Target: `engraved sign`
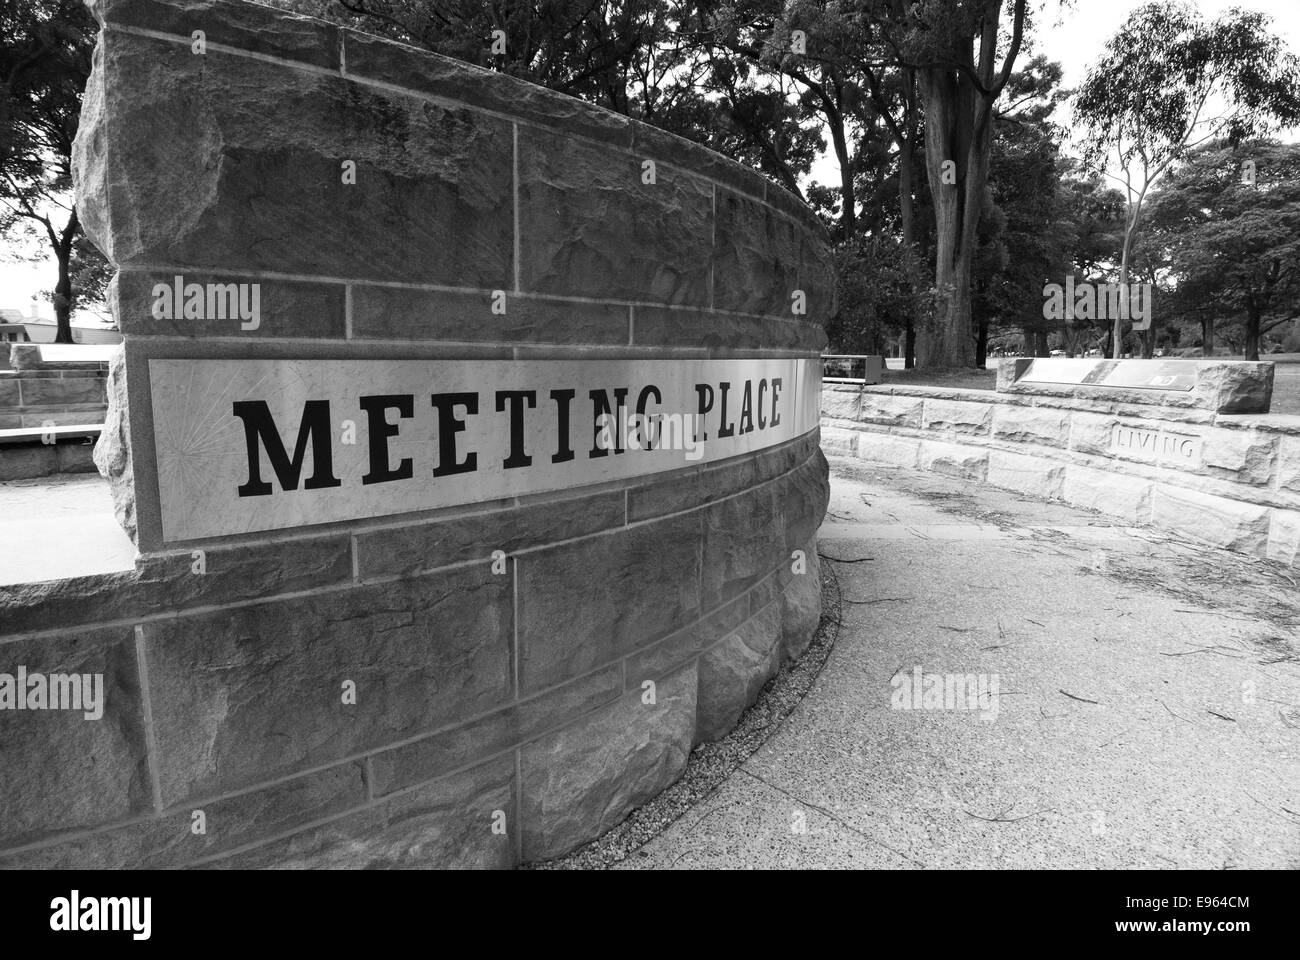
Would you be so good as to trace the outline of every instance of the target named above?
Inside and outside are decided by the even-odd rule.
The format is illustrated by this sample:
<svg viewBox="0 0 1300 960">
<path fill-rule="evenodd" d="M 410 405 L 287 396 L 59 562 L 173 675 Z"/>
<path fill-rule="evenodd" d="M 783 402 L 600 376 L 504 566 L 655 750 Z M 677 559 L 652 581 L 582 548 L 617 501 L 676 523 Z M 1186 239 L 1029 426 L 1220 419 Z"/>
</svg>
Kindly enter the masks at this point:
<svg viewBox="0 0 1300 960">
<path fill-rule="evenodd" d="M 818 426 L 821 369 L 816 359 L 643 360 L 307 360 L 150 359 L 149 365 L 162 528 L 165 542 L 407 513 L 642 476 L 738 456 L 794 439 Z"/>
<path fill-rule="evenodd" d="M 1197 373 L 1195 365 L 1180 361 L 1134 360 L 1110 360 L 1054 358 L 1034 360 L 1016 382 L 1023 383 L 1071 384 L 1133 389 L 1188 392 L 1195 388 Z"/>
<path fill-rule="evenodd" d="M 1153 430 L 1117 424 L 1113 427 L 1110 448 L 1111 452 L 1138 459 L 1169 466 L 1200 466 L 1203 440 L 1199 437 L 1169 433 L 1161 430 Z"/>
</svg>

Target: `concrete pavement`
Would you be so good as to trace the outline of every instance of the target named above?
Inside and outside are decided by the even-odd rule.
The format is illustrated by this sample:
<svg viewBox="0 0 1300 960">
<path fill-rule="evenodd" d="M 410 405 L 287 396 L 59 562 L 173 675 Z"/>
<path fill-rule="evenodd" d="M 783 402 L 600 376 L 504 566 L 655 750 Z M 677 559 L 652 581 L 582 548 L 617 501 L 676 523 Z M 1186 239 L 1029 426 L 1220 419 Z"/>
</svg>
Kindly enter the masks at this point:
<svg viewBox="0 0 1300 960">
<path fill-rule="evenodd" d="M 830 660 L 807 696 L 775 734 L 714 792 L 626 860 L 620 867 L 1183 868 L 1300 867 L 1300 595 L 1290 571 L 1079 511 L 968 482 L 832 459 L 832 502 L 821 535 L 822 555 L 863 562 L 833 564 L 843 601 L 843 628 Z M 920 693 L 935 689 L 926 676 L 979 678 L 985 697 L 966 710 L 955 697 L 911 700 L 914 677 Z M 996 710 L 986 709 L 996 678 Z"/>
</svg>

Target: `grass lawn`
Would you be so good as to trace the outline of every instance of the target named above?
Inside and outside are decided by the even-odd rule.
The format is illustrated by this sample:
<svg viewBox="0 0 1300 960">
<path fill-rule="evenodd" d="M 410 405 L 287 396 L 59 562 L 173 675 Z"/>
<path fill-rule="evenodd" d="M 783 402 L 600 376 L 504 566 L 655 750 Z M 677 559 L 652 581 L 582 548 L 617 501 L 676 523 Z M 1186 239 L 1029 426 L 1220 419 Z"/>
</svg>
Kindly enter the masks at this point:
<svg viewBox="0 0 1300 960">
<path fill-rule="evenodd" d="M 995 390 L 996 370 L 920 371 L 891 370 L 886 369 L 883 383 L 893 385 L 932 386 L 951 388 Z M 1273 392 L 1270 413 L 1300 415 L 1300 362 L 1288 360 L 1277 363 L 1276 356 L 1270 358 L 1276 362 Z"/>
</svg>

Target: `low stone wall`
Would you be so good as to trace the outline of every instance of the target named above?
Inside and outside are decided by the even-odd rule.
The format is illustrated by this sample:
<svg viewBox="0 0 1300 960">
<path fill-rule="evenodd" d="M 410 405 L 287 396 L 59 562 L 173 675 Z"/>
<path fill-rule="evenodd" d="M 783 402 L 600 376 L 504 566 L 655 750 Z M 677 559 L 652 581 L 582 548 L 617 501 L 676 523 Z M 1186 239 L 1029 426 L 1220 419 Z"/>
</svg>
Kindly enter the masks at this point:
<svg viewBox="0 0 1300 960">
<path fill-rule="evenodd" d="M 823 391 L 822 422 L 825 449 L 874 461 L 966 478 L 1106 513 L 1136 524 L 1163 526 L 1226 548 L 1295 566 L 1300 549 L 1300 417 L 1259 414 L 1230 415 L 1189 407 L 1149 407 L 1100 397 L 1040 396 L 971 390 L 892 386 L 856 387 L 828 384 Z"/>
<path fill-rule="evenodd" d="M 255 5 L 194 0 L 95 0 L 102 27 L 76 148 L 77 201 L 90 234 L 119 270 L 109 296 L 125 342 L 110 374 L 110 413 L 95 458 L 113 486 L 117 514 L 141 550 L 135 571 L 0 589 L 0 672 L 102 674 L 105 712 L 97 721 L 69 711 L 0 711 L 0 867 L 503 866 L 556 856 L 599 834 L 680 775 L 693 744 L 722 735 L 785 659 L 803 651 L 821 616 L 815 537 L 829 494 L 817 424 L 821 323 L 834 307 L 826 237 L 809 211 L 756 174 L 657 130 L 495 73 Z M 545 376 L 564 363 L 622 385 L 640 369 L 758 371 L 773 363 L 797 372 L 779 393 L 754 373 L 760 430 L 782 411 L 780 442 L 734 435 L 728 455 L 645 475 L 612 467 L 632 457 L 593 458 L 567 489 L 508 488 L 498 453 L 515 446 L 505 435 L 478 436 L 480 484 L 429 483 L 424 462 L 409 500 L 367 499 L 352 457 L 385 441 L 364 418 L 298 429 L 304 401 L 341 384 L 305 382 L 328 362 L 365 372 L 379 394 L 403 364 L 429 363 L 429 383 L 470 359 L 484 377 Z M 244 468 L 244 433 L 230 403 L 264 396 L 287 448 L 317 471 L 340 429 L 357 431 L 355 446 L 334 446 L 342 493 L 282 482 L 275 516 L 236 498 L 231 481 Z M 260 284 L 261 323 L 155 310 L 155 287 L 184 282 Z M 465 489 L 461 502 L 420 501 L 444 489 Z M 407 440 L 394 457 L 424 455 L 429 443 Z M 539 472 L 561 459 L 531 448 Z M 791 314 L 796 289 L 808 313 Z"/>
<path fill-rule="evenodd" d="M 69 425 L 94 425 L 103 423 L 107 408 L 105 387 L 108 363 L 101 361 L 49 362 L 41 359 L 39 344 L 0 344 L 0 351 L 10 363 L 7 369 L 0 370 L 0 481 L 37 478 L 58 473 L 94 472 L 96 468 L 91 457 L 93 438 L 84 431 L 75 436 L 61 436 L 47 427 Z"/>
</svg>

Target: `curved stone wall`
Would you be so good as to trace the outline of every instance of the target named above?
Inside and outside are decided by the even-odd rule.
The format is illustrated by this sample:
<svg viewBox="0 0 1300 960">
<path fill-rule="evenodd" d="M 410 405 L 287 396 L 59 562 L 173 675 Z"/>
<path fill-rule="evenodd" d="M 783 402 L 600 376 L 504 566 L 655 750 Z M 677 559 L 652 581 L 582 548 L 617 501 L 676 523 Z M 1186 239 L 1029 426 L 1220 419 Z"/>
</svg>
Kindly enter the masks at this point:
<svg viewBox="0 0 1300 960">
<path fill-rule="evenodd" d="M 834 307 L 826 238 L 807 209 L 756 174 L 663 132 L 498 74 L 254 4 L 179 0 L 94 0 L 102 28 L 75 153 L 78 202 L 90 234 L 119 270 L 110 297 L 126 342 L 110 373 L 108 422 L 95 456 L 140 552 L 135 571 L 0 588 L 0 671 L 102 674 L 106 688 L 101 719 L 66 712 L 1 713 L 0 866 L 502 866 L 556 856 L 599 834 L 681 774 L 692 744 L 724 734 L 784 659 L 802 652 L 821 616 L 815 535 L 829 492 L 817 421 L 821 323 Z M 490 377 L 550 377 L 563 366 L 613 394 L 639 372 L 682 370 L 753 383 L 784 432 L 714 440 L 699 462 L 631 461 L 521 484 L 495 466 L 466 485 L 366 501 L 316 495 L 331 449 L 347 491 L 354 449 L 406 451 L 381 439 L 404 422 L 333 413 L 319 430 L 307 423 L 313 389 L 336 401 L 354 373 L 379 391 L 415 363 L 450 378 L 466 360 Z M 275 435 L 240 431 L 226 407 L 244 389 L 264 389 L 285 460 L 275 469 L 285 510 L 244 511 L 229 482 Z M 182 306 L 189 284 L 258 285 L 257 315 Z M 455 442 L 460 407 L 436 431 Z"/>
<path fill-rule="evenodd" d="M 1241 552 L 1294 566 L 1300 557 L 1300 417 L 1262 414 L 1233 415 L 1187 406 L 1148 406 L 1099 396 L 1073 396 L 1063 387 L 1057 396 L 903 386 L 851 386 L 828 385 L 823 396 L 823 437 L 827 450 L 872 461 L 966 478 L 1110 514 L 1135 525 L 1156 525 Z"/>
</svg>

